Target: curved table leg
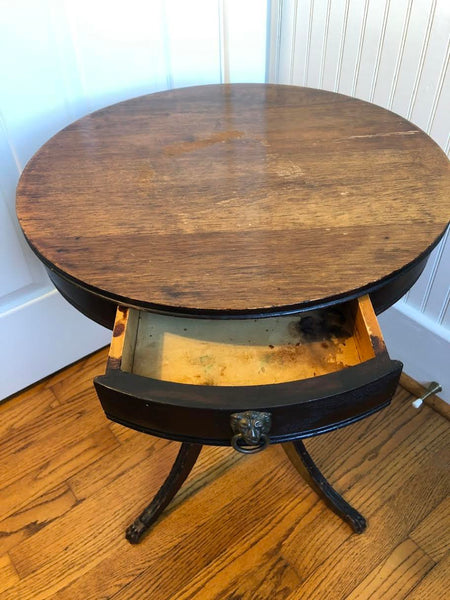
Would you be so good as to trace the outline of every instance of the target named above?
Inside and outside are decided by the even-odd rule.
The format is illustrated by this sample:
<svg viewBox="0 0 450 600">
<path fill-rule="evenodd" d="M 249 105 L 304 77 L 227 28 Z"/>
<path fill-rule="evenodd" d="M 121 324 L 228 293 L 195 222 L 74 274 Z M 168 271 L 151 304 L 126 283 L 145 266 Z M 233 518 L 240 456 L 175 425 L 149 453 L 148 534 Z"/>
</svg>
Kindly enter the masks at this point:
<svg viewBox="0 0 450 600">
<path fill-rule="evenodd" d="M 144 534 L 157 519 L 173 498 L 180 488 L 190 473 L 197 459 L 202 447 L 202 444 L 182 443 L 181 447 L 171 470 L 164 483 L 151 502 L 140 515 L 126 530 L 126 538 L 130 543 L 134 544 L 138 543 Z"/>
<path fill-rule="evenodd" d="M 339 516 L 350 524 L 355 533 L 362 533 L 366 528 L 366 521 L 362 515 L 345 501 L 342 497 L 329 483 L 324 477 L 313 461 L 306 449 L 302 441 L 298 440 L 297 441 L 283 444 L 282 445 L 290 461 L 301 475 L 322 498 L 329 507 Z"/>
</svg>

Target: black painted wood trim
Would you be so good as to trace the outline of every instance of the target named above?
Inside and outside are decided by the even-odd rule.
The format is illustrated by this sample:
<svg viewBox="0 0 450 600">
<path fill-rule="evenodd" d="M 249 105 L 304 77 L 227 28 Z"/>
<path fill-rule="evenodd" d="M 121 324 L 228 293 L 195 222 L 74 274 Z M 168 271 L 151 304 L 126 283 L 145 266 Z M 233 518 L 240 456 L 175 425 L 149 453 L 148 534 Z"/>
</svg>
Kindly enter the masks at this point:
<svg viewBox="0 0 450 600">
<path fill-rule="evenodd" d="M 90 290 L 68 279 L 51 269 L 47 268 L 49 276 L 55 286 L 67 301 L 86 316 L 98 323 L 112 330 L 114 325 L 118 301 Z M 417 280 L 423 271 L 428 259 L 428 254 L 409 269 L 405 270 L 390 281 L 373 289 L 370 293 L 371 302 L 377 315 L 384 311 L 401 298 L 412 286 Z M 317 303 L 313 307 L 309 305 L 302 309 L 279 308 L 270 312 L 243 314 L 237 315 L 232 313 L 218 315 L 213 312 L 202 315 L 176 313 L 180 316 L 184 316 L 228 319 L 266 317 L 285 314 L 293 314 L 338 303 L 338 301 L 330 302 L 325 302 Z M 174 314 L 156 307 L 148 308 L 134 304 L 130 301 L 122 300 L 120 305 L 165 314 Z M 352 300 L 357 295 L 349 296 L 344 299 Z"/>
</svg>

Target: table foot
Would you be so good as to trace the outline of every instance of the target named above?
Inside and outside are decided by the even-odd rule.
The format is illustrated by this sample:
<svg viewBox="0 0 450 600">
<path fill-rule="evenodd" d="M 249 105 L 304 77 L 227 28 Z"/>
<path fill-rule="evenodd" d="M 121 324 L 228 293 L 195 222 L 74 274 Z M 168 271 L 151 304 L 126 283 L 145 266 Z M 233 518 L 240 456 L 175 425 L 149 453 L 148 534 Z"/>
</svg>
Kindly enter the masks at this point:
<svg viewBox="0 0 450 600">
<path fill-rule="evenodd" d="M 180 450 L 169 474 L 167 478 L 151 502 L 131 525 L 126 530 L 126 539 L 133 544 L 137 544 L 145 533 L 157 519 L 171 501 L 186 479 L 191 471 L 198 457 L 202 447 L 201 444 L 182 443 Z"/>
<path fill-rule="evenodd" d="M 293 442 L 282 444 L 288 458 L 302 476 L 336 514 L 349 523 L 355 533 L 362 533 L 366 528 L 367 524 L 365 519 L 360 513 L 344 500 L 344 498 L 332 487 L 315 464 L 305 447 L 302 441 L 298 440 Z"/>
</svg>

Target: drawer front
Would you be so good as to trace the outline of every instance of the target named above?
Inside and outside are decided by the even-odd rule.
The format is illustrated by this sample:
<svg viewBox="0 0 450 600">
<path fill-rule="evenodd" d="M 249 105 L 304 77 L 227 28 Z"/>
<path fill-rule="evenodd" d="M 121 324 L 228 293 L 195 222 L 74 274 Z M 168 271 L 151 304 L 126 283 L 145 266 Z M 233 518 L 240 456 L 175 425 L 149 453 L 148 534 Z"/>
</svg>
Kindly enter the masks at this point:
<svg viewBox="0 0 450 600">
<path fill-rule="evenodd" d="M 270 412 L 272 420 L 269 436 L 272 443 L 283 442 L 326 432 L 359 420 L 388 405 L 397 387 L 403 365 L 397 361 L 384 362 L 374 359 L 336 374 L 321 376 L 310 380 L 263 386 L 252 386 L 248 388 L 191 386 L 149 379 L 119 371 L 98 377 L 94 381 L 96 389 L 106 415 L 112 420 L 140 431 L 175 440 L 217 445 L 229 445 L 232 435 L 230 420 L 232 414 L 250 410 Z"/>
<path fill-rule="evenodd" d="M 398 383 L 402 367 L 401 362 L 390 360 L 368 296 L 342 308 L 343 313 L 312 311 L 301 316 L 236 323 L 224 322 L 220 325 L 174 318 L 158 317 L 130 309 L 118 308 L 106 374 L 95 379 L 96 390 L 106 415 L 112 420 L 141 431 L 175 440 L 218 445 L 229 445 L 232 437 L 231 415 L 248 411 L 263 411 L 270 414 L 271 422 L 269 437 L 272 443 L 282 442 L 325 432 L 361 419 L 384 407 L 390 402 Z M 242 385 L 248 373 L 250 385 Z M 193 384 L 199 378 L 202 385 Z"/>
</svg>

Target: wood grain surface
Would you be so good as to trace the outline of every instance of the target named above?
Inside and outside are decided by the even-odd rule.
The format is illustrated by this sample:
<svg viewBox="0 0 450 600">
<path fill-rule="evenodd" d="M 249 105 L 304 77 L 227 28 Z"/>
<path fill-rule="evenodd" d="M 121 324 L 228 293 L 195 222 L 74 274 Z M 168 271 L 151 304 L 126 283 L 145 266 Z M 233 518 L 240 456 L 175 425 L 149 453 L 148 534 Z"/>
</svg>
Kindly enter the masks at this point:
<svg viewBox="0 0 450 600">
<path fill-rule="evenodd" d="M 445 228 L 450 214 L 448 160 L 436 144 L 415 126 L 399 116 L 365 102 L 329 92 L 289 86 L 254 84 L 198 86 L 148 95 L 109 107 L 82 118 L 56 135 L 31 159 L 20 180 L 17 196 L 18 219 L 31 246 L 50 269 L 93 292 L 126 305 L 171 312 L 239 313 L 265 311 L 277 307 L 294 309 L 369 292 L 381 282 L 395 277 L 432 250 Z"/>
<path fill-rule="evenodd" d="M 125 529 L 157 491 L 171 467 L 180 445 L 107 422 L 92 388 L 92 378 L 103 371 L 107 354 L 104 350 L 51 377 L 0 406 L 0 597 L 4 600 L 149 600 L 284 600 L 288 599 L 341 600 L 440 600 L 448 596 L 449 554 L 449 429 L 447 420 L 425 404 L 420 411 L 410 406 L 414 397 L 400 387 L 390 407 L 352 426 L 304 442 L 328 480 L 369 520 L 366 533 L 354 536 L 347 524 L 332 513 L 297 473 L 279 446 L 247 458 L 228 448 L 205 447 L 185 484 L 141 546 L 131 546 L 124 538 Z"/>
</svg>

